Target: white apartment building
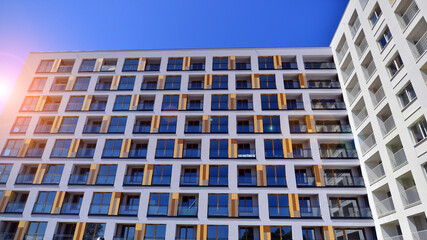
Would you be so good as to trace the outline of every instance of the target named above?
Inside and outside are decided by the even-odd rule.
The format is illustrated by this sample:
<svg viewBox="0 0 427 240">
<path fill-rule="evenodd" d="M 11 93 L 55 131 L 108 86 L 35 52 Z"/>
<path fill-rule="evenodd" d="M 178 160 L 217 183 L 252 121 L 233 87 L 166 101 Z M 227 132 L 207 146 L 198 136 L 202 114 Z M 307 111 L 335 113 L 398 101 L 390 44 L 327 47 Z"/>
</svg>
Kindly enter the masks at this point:
<svg viewBox="0 0 427 240">
<path fill-rule="evenodd" d="M 427 239 L 427 184 L 426 180 L 427 160 L 427 125 L 426 121 L 427 111 L 427 0 L 350 0 L 331 44 L 348 113 L 361 163 L 361 167 L 368 191 L 369 200 L 375 222 L 378 239 L 408 240 L 418 240 Z"/>
<path fill-rule="evenodd" d="M 381 229 L 399 221 L 403 232 L 413 233 L 410 223 L 417 225 L 425 211 L 426 194 L 421 195 L 425 180 L 420 166 L 425 160 L 426 143 L 414 143 L 409 129 L 425 115 L 427 101 L 420 91 L 425 88 L 420 69 L 426 57 L 419 59 L 412 54 L 409 43 L 392 39 L 384 65 L 399 51 L 404 62 L 408 62 L 390 82 L 385 68 L 381 69 L 383 56 L 376 45 L 372 45 L 359 61 L 348 24 L 354 12 L 347 12 L 332 46 L 339 46 L 345 40 L 350 50 L 339 64 L 338 77 L 330 47 L 298 48 L 203 49 L 53 52 L 30 53 L 9 100 L 0 118 L 0 239 L 53 239 L 58 240 L 97 239 L 102 236 L 107 240 L 135 239 L 218 240 L 352 239 L 369 240 L 377 239 L 369 203 L 375 204 L 374 217 L 379 218 Z M 393 113 L 397 128 L 382 136 L 380 122 L 373 117 L 355 128 L 357 137 L 374 135 L 377 143 L 370 151 L 364 150 L 360 161 L 355 148 L 343 97 L 347 102 L 353 125 L 355 110 L 365 105 L 369 114 L 381 116 L 386 120 Z M 403 110 L 400 106 L 396 95 L 411 81 L 418 98 Z M 369 82 L 357 80 L 365 78 L 358 62 L 373 58 L 378 69 Z M 378 214 L 379 197 L 386 199 L 387 190 L 393 194 L 395 213 Z M 367 180 L 368 189 L 374 192 L 368 197 L 362 174 L 370 177 L 381 159 L 388 177 Z M 369 90 L 381 86 L 383 81 L 385 99 L 378 108 L 374 108 Z M 349 9 L 356 9 L 361 23 L 368 24 L 367 14 L 374 5 L 370 3 L 364 12 L 358 2 L 350 3 Z M 361 84 L 362 93 L 353 104 L 349 102 L 348 84 Z M 398 27 L 403 40 L 402 30 L 395 19 L 385 21 L 383 16 L 376 28 L 389 26 L 393 33 Z M 395 156 L 406 156 L 406 163 L 394 169 L 388 148 L 393 147 Z M 357 68 L 348 81 L 342 81 L 343 65 L 351 63 Z M 418 15 L 404 36 L 427 26 Z M 383 11 L 400 10 L 400 2 L 384 7 L 385 0 L 380 6 Z M 369 42 L 374 33 L 369 26 L 364 33 Z M 403 147 L 405 154 L 399 154 L 397 146 Z M 417 185 L 408 186 L 411 178 Z M 346 91 L 342 97 L 341 84 Z"/>
</svg>

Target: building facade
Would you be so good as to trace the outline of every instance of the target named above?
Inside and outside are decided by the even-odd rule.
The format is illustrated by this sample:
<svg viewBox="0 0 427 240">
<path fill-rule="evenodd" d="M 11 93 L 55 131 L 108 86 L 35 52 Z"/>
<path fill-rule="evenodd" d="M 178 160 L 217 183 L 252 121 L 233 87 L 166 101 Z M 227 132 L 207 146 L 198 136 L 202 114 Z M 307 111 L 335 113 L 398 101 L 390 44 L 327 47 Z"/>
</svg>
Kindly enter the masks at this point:
<svg viewBox="0 0 427 240">
<path fill-rule="evenodd" d="M 363 175 L 365 176 L 369 199 L 376 225 L 378 239 L 427 239 L 427 191 L 426 173 L 427 165 L 427 125 L 426 121 L 427 109 L 427 53 L 427 1 L 417 0 L 398 0 L 382 1 L 352 0 L 348 5 L 331 45 L 337 65 L 338 73 L 355 139 Z"/>
<path fill-rule="evenodd" d="M 330 48 L 199 49 L 30 53 L 0 120 L 0 145 L 1 151 L 0 174 L 0 235 L 2 239 L 95 239 L 102 236 L 106 239 L 344 239 L 376 239 L 373 221 L 342 94 Z"/>
</svg>

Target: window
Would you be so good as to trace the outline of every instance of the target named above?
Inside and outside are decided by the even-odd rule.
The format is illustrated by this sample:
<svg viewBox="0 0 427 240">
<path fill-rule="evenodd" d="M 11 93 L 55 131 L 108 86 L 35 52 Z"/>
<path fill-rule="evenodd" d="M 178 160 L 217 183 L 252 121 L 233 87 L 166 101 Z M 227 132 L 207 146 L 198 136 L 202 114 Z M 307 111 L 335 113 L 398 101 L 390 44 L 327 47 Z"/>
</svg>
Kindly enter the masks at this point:
<svg viewBox="0 0 427 240">
<path fill-rule="evenodd" d="M 372 14 L 370 15 L 369 19 L 371 23 L 372 26 L 374 26 L 378 20 L 381 15 L 381 10 L 378 5 L 376 5 L 374 10 Z"/>
<path fill-rule="evenodd" d="M 398 93 L 398 97 L 403 108 L 407 106 L 410 103 L 416 98 L 416 94 L 411 83 L 409 83 L 403 90 Z"/>
<path fill-rule="evenodd" d="M 131 100 L 131 96 L 116 96 L 116 99 L 113 107 L 113 111 L 125 111 L 129 110 Z"/>
<path fill-rule="evenodd" d="M 169 195 L 168 193 L 151 193 L 149 202 L 148 211 L 147 215 L 157 215 L 166 216 L 168 211 Z"/>
<path fill-rule="evenodd" d="M 67 111 L 80 111 L 83 105 L 85 97 L 83 96 L 71 96 L 68 104 L 66 108 Z"/>
<path fill-rule="evenodd" d="M 228 227 L 227 225 L 223 226 L 215 226 L 209 225 L 207 228 L 207 239 L 212 240 L 222 240 L 229 239 L 228 236 Z"/>
<path fill-rule="evenodd" d="M 169 116 L 165 117 L 161 117 L 160 120 L 159 132 L 162 133 L 174 133 L 176 132 L 176 128 L 177 118 L 176 116 Z"/>
<path fill-rule="evenodd" d="M 254 240 L 256 239 L 254 235 L 254 231 L 252 227 L 239 227 L 239 240 Z"/>
<path fill-rule="evenodd" d="M 83 236 L 83 240 L 97 240 L 104 237 L 105 232 L 105 228 L 106 224 L 102 223 L 87 223 L 85 229 L 84 235 Z"/>
<path fill-rule="evenodd" d="M 6 144 L 3 150 L 2 156 L 14 157 L 17 156 L 23 142 L 23 140 L 17 139 L 9 139 Z"/>
<path fill-rule="evenodd" d="M 301 87 L 300 83 L 299 81 L 289 80 L 284 80 L 284 85 L 285 89 L 300 89 Z"/>
<path fill-rule="evenodd" d="M 175 140 L 173 139 L 163 140 L 159 139 L 157 142 L 156 154 L 156 158 L 172 158 L 174 155 Z"/>
<path fill-rule="evenodd" d="M 212 95 L 212 102 L 211 109 L 214 110 L 228 110 L 228 95 Z"/>
<path fill-rule="evenodd" d="M 123 67 L 123 71 L 137 71 L 139 63 L 139 59 L 135 58 L 136 59 L 125 59 L 124 65 Z"/>
<path fill-rule="evenodd" d="M 241 186 L 253 186 L 255 183 L 256 185 L 256 176 L 252 176 L 252 172 L 251 169 L 247 168 L 243 168 L 245 169 L 238 169 L 238 185 Z"/>
<path fill-rule="evenodd" d="M 53 67 L 54 60 L 42 60 L 40 63 L 39 68 L 38 66 L 37 72 L 50 72 L 52 69 L 52 65 Z"/>
<path fill-rule="evenodd" d="M 295 169 L 295 177 L 297 184 L 303 184 L 308 183 L 307 172 L 305 169 Z"/>
<path fill-rule="evenodd" d="M 26 97 L 21 107 L 20 111 L 35 111 L 37 104 L 39 100 L 39 97 L 37 96 L 29 96 L 27 97 Z"/>
<path fill-rule="evenodd" d="M 226 75 L 214 75 L 212 79 L 212 89 L 228 89 L 228 76 Z"/>
<path fill-rule="evenodd" d="M 286 194 L 270 194 L 268 195 L 269 213 L 270 217 L 290 217 L 288 199 L 288 195 Z"/>
<path fill-rule="evenodd" d="M 417 143 L 427 138 L 427 122 L 425 118 L 424 117 L 416 123 L 412 126 L 411 125 L 410 130 L 416 143 Z"/>
<path fill-rule="evenodd" d="M 135 77 L 133 76 L 123 76 L 120 78 L 120 82 L 118 86 L 118 90 L 133 90 L 134 86 Z"/>
<path fill-rule="evenodd" d="M 313 240 L 317 239 L 315 237 L 315 232 L 313 228 L 302 228 L 302 232 L 303 238 L 305 240 Z"/>
<path fill-rule="evenodd" d="M 292 240 L 292 227 L 288 226 L 272 226 L 270 227 L 271 233 L 271 240 Z"/>
<path fill-rule="evenodd" d="M 151 121 L 139 121 L 134 125 L 134 128 L 133 132 L 136 133 L 150 133 L 151 127 Z"/>
<path fill-rule="evenodd" d="M 266 167 L 267 177 L 267 186 L 286 186 L 285 167 L 286 166 L 268 166 Z"/>
<path fill-rule="evenodd" d="M 250 121 L 237 121 L 237 133 L 252 133 L 254 132 L 253 125 L 248 122 Z"/>
<path fill-rule="evenodd" d="M 228 194 L 209 194 L 208 197 L 208 216 L 211 217 L 227 217 L 228 215 Z"/>
<path fill-rule="evenodd" d="M 391 33 L 388 27 L 387 27 L 381 35 L 380 39 L 378 41 L 379 44 L 381 48 L 382 49 L 386 48 L 385 47 L 391 39 L 392 37 Z"/>
<path fill-rule="evenodd" d="M 176 239 L 183 240 L 191 240 L 196 239 L 196 227 L 194 226 L 178 226 L 177 229 L 178 233 L 176 234 L 178 235 Z"/>
<path fill-rule="evenodd" d="M 213 70 L 228 70 L 228 57 L 214 57 L 213 60 Z"/>
<path fill-rule="evenodd" d="M 265 157 L 268 158 L 282 158 L 284 157 L 282 141 L 281 139 L 270 140 L 266 139 L 265 141 L 264 139 L 265 151 Z"/>
<path fill-rule="evenodd" d="M 39 239 L 37 238 L 43 239 L 47 225 L 47 222 L 31 222 L 30 221 L 29 226 L 24 239 Z"/>
<path fill-rule="evenodd" d="M 62 133 L 74 133 L 77 124 L 78 118 L 79 117 L 64 117 L 62 121 L 62 123 L 59 129 L 59 132 Z"/>
<path fill-rule="evenodd" d="M 96 64 L 96 59 L 84 59 L 82 62 L 82 63 L 79 69 L 80 72 L 92 72 L 94 70 L 95 62 Z"/>
<path fill-rule="evenodd" d="M 162 106 L 162 110 L 178 110 L 179 99 L 179 95 L 164 95 L 163 100 Z"/>
<path fill-rule="evenodd" d="M 239 216 L 251 216 L 253 217 L 258 216 L 257 212 L 258 214 L 257 206 L 254 206 L 254 201 L 253 197 L 249 196 L 245 196 L 243 197 L 239 197 Z"/>
<path fill-rule="evenodd" d="M 89 88 L 88 87 L 90 81 L 90 77 L 77 77 L 73 87 L 74 92 L 75 91 L 85 91 Z"/>
<path fill-rule="evenodd" d="M 273 57 L 258 57 L 259 69 L 260 70 L 265 70 L 274 69 L 274 64 Z"/>
<path fill-rule="evenodd" d="M 154 100 L 142 100 L 142 103 L 140 104 L 138 104 L 137 110 L 140 111 L 152 111 L 154 106 Z"/>
<path fill-rule="evenodd" d="M 276 75 L 260 75 L 260 88 L 263 89 L 276 89 L 275 76 Z"/>
<path fill-rule="evenodd" d="M 166 79 L 164 89 L 167 90 L 178 90 L 180 89 L 181 81 L 181 76 L 167 76 Z"/>
<path fill-rule="evenodd" d="M 189 185 L 196 186 L 199 184 L 198 177 L 197 169 L 195 168 L 185 168 L 182 176 L 181 177 L 181 185 Z"/>
<path fill-rule="evenodd" d="M 123 116 L 119 117 L 111 117 L 111 119 L 110 124 L 108 129 L 108 133 L 124 133 L 126 126 L 127 118 L 126 116 Z"/>
<path fill-rule="evenodd" d="M 119 139 L 109 139 L 105 141 L 105 146 L 104 148 L 102 157 L 116 157 L 116 158 L 120 156 L 121 148 L 123 140 Z"/>
<path fill-rule="evenodd" d="M 111 198 L 112 193 L 94 193 L 93 196 L 92 202 L 90 207 L 89 214 L 93 214 L 106 215 L 108 214 Z"/>
<path fill-rule="evenodd" d="M 145 235 L 144 239 L 154 240 L 158 239 L 161 240 L 165 239 L 166 231 L 166 225 L 162 224 L 157 224 L 155 225 L 151 224 L 147 224 L 146 227 L 145 231 Z"/>
<path fill-rule="evenodd" d="M 11 130 L 11 133 L 26 133 L 27 130 L 31 120 L 31 117 L 17 117 L 13 126 Z"/>
<path fill-rule="evenodd" d="M 117 169 L 117 165 L 101 165 L 99 171 L 98 176 L 97 174 L 96 184 L 105 185 L 113 185 L 114 183 Z"/>
<path fill-rule="evenodd" d="M 263 132 L 266 133 L 279 133 L 281 132 L 280 123 L 280 117 L 278 116 L 263 116 Z"/>
<path fill-rule="evenodd" d="M 357 202 L 357 198 L 334 197 L 333 197 L 329 197 L 329 206 L 330 210 L 331 218 L 336 217 L 360 217 L 362 213 L 362 212 L 359 211 L 359 207 Z"/>
<path fill-rule="evenodd" d="M 224 186 L 228 185 L 228 166 L 218 166 L 210 165 L 209 168 L 209 186 Z"/>
<path fill-rule="evenodd" d="M 211 140 L 210 143 L 210 158 L 228 158 L 228 140 L 226 139 L 222 139 L 224 140 Z"/>
<path fill-rule="evenodd" d="M 67 157 L 68 155 L 69 149 L 71 145 L 72 140 L 56 140 L 56 142 L 52 151 L 51 156 L 52 157 Z"/>
<path fill-rule="evenodd" d="M 169 58 L 168 61 L 167 70 L 170 71 L 180 71 L 182 70 L 183 58 Z"/>
<path fill-rule="evenodd" d="M 168 165 L 157 165 L 155 166 L 154 166 L 152 182 L 152 185 L 170 185 L 171 174 L 172 170 L 172 166 Z"/>
<path fill-rule="evenodd" d="M 364 235 L 363 229 L 350 229 L 352 228 L 346 229 L 342 229 L 336 228 L 334 229 L 336 240 L 362 240 L 366 239 Z"/>
<path fill-rule="evenodd" d="M 228 116 L 214 116 L 212 117 L 211 118 L 211 133 L 228 133 Z"/>
<path fill-rule="evenodd" d="M 65 165 L 49 165 L 43 177 L 42 183 L 45 184 L 59 184 L 62 174 L 64 166 Z"/>
<path fill-rule="evenodd" d="M 34 78 L 32 83 L 31 83 L 30 87 L 28 91 L 43 91 L 47 78 Z"/>
<path fill-rule="evenodd" d="M 262 110 L 276 110 L 280 108 L 278 108 L 278 104 L 277 95 L 275 94 L 262 94 L 261 96 L 262 106 Z"/>
<path fill-rule="evenodd" d="M 237 100 L 236 105 L 236 109 L 239 110 L 251 110 L 253 109 L 252 102 L 248 102 L 250 101 L 247 99 L 239 99 L 241 100 Z"/>
<path fill-rule="evenodd" d="M 56 192 L 40 192 L 35 204 L 34 203 L 33 213 L 39 213 L 50 214 L 53 206 L 56 194 Z"/>
<path fill-rule="evenodd" d="M 12 168 L 13 164 L 0 164 L 0 184 L 5 184 L 7 181 L 10 174 L 10 172 Z"/>
<path fill-rule="evenodd" d="M 392 77 L 403 67 L 403 63 L 401 58 L 399 54 L 388 64 L 387 68 L 389 72 Z"/>
</svg>

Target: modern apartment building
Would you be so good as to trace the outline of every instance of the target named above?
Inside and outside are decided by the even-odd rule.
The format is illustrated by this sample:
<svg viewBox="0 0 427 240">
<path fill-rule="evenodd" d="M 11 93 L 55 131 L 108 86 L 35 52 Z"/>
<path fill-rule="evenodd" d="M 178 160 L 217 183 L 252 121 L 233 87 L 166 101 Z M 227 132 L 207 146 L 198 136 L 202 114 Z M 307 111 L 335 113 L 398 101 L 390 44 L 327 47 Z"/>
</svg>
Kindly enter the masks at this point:
<svg viewBox="0 0 427 240">
<path fill-rule="evenodd" d="M 0 118 L 0 239 L 98 239 L 168 239 L 185 240 L 316 239 L 377 239 L 369 203 L 334 62 L 329 47 L 317 48 L 267 48 L 103 51 L 34 53 L 29 55 L 15 88 Z M 385 179 L 368 188 L 388 183 L 393 191 L 398 191 L 392 172 L 394 184 Z M 399 141 L 403 146 L 410 147 L 414 157 L 416 152 L 411 141 Z M 397 172 L 407 171 L 420 158 L 411 161 Z M 415 117 L 410 116 L 407 122 L 417 119 L 425 109 L 419 109 Z M 421 204 L 408 209 L 421 213 Z M 400 176 L 416 178 L 415 172 Z M 419 95 L 416 107 L 424 104 Z"/>
<path fill-rule="evenodd" d="M 370 205 L 375 220 L 378 239 L 414 239 L 418 240 L 427 239 L 427 183 L 426 179 L 427 161 L 427 85 L 427 0 L 385 0 L 379 1 L 351 0 L 348 5 L 331 45 L 337 65 L 338 73 L 355 139 L 363 174 L 366 180 Z"/>
</svg>

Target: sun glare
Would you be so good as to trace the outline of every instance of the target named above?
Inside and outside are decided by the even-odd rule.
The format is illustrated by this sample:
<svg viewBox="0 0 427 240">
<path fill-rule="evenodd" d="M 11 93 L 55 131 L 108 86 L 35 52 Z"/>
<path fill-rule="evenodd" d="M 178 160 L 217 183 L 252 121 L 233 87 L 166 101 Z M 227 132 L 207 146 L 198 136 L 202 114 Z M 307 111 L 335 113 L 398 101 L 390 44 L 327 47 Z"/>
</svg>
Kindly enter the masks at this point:
<svg viewBox="0 0 427 240">
<path fill-rule="evenodd" d="M 0 101 L 2 102 L 6 101 L 10 94 L 12 90 L 11 85 L 7 83 L 8 82 L 4 79 L 1 79 L 0 82 Z"/>
</svg>

